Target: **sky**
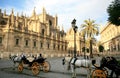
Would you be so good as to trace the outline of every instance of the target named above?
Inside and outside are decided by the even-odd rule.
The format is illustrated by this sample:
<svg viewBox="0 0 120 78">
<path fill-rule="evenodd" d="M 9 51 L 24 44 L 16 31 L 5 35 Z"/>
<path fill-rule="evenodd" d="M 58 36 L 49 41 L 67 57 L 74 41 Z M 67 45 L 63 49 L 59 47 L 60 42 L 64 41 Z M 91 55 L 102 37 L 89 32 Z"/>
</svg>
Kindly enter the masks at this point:
<svg viewBox="0 0 120 78">
<path fill-rule="evenodd" d="M 6 13 L 9 14 L 10 14 L 13 7 L 15 13 L 15 15 L 18 11 L 20 16 L 22 13 L 28 15 L 26 16 L 31 16 L 34 8 L 35 6 L 36 13 L 39 14 L 42 12 L 42 8 L 44 7 L 46 9 L 47 13 L 53 16 L 55 16 L 57 13 L 58 19 L 58 27 L 59 25 L 61 29 L 63 25 L 64 30 L 67 32 L 71 27 L 71 23 L 74 18 L 76 19 L 76 26 L 77 24 L 79 31 L 80 29 L 80 25 L 84 23 L 84 20 L 91 19 L 91 20 L 95 20 L 95 23 L 99 25 L 100 27 L 100 28 L 104 26 L 107 22 L 108 17 L 107 8 L 113 0 L 0 0 L 0 10 L 1 8 L 3 13 L 4 9 L 6 9 Z"/>
</svg>

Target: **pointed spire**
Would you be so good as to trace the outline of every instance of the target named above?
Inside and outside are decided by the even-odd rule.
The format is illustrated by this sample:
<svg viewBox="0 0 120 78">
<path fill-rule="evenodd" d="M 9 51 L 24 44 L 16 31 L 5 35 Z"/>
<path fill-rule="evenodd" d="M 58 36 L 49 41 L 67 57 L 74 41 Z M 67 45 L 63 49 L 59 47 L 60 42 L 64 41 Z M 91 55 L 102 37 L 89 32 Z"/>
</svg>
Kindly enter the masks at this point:
<svg viewBox="0 0 120 78">
<path fill-rule="evenodd" d="M 43 8 L 43 14 L 46 14 L 46 11 L 44 7 Z"/>
<path fill-rule="evenodd" d="M 10 21 L 10 16 L 8 16 L 7 24 L 9 25 Z"/>
<path fill-rule="evenodd" d="M 32 16 L 35 16 L 36 14 L 35 8 L 36 8 L 35 6 L 33 12 Z"/>
<path fill-rule="evenodd" d="M 62 27 L 62 31 L 64 31 L 63 25 Z"/>
<path fill-rule="evenodd" d="M 26 12 L 25 14 L 25 19 L 26 17 Z"/>
<path fill-rule="evenodd" d="M 56 13 L 55 18 L 55 26 L 57 26 L 58 22 L 58 18 Z"/>
<path fill-rule="evenodd" d="M 26 13 L 25 16 L 25 27 L 27 27 L 27 22 Z"/>
<path fill-rule="evenodd" d="M 23 11 L 21 14 L 21 17 L 23 17 Z"/>
<path fill-rule="evenodd" d="M 56 13 L 55 17 L 57 18 L 58 17 Z"/>
<path fill-rule="evenodd" d="M 14 14 L 14 9 L 12 7 L 12 11 L 11 14 Z"/>
<path fill-rule="evenodd" d="M 4 17 L 6 14 L 6 8 L 4 11 Z"/>
<path fill-rule="evenodd" d="M 11 19 L 10 17 L 12 25 L 14 25 L 14 11 L 12 7 L 11 15 Z"/>
<path fill-rule="evenodd" d="M 0 12 L 1 14 L 1 10 L 0 8 Z"/>
<path fill-rule="evenodd" d="M 16 20 L 18 20 L 19 16 L 19 13 L 17 12 Z"/>
<path fill-rule="evenodd" d="M 43 8 L 43 13 L 42 11 L 43 18 L 43 22 L 47 21 L 46 20 L 46 11 L 44 7 Z"/>
<path fill-rule="evenodd" d="M 17 17 L 19 17 L 19 13 L 17 11 Z"/>
</svg>

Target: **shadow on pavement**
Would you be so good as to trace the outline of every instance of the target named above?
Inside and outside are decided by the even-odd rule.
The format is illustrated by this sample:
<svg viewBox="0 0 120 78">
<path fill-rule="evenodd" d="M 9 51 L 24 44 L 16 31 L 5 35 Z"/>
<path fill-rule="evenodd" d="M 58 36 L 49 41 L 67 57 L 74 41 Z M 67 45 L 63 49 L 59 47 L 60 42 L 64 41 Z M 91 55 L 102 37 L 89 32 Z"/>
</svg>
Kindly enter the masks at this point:
<svg viewBox="0 0 120 78">
<path fill-rule="evenodd" d="M 7 67 L 9 68 L 0 68 L 0 71 L 7 73 L 18 75 L 24 75 L 37 78 L 45 78 L 47 77 L 42 77 L 38 75 L 36 76 L 33 75 L 28 72 L 27 73 L 25 72 L 19 73 L 21 72 L 19 72 L 15 69 L 14 71 L 12 67 Z M 29 71 L 31 71 L 30 69 Z"/>
</svg>

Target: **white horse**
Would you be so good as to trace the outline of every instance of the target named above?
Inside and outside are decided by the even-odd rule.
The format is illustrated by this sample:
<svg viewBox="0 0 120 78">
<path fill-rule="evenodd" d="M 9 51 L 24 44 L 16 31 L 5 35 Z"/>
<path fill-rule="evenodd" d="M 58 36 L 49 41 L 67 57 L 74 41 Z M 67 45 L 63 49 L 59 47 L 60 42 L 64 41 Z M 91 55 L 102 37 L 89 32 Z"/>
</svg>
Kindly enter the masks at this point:
<svg viewBox="0 0 120 78">
<path fill-rule="evenodd" d="M 68 70 L 70 70 L 71 69 L 73 74 L 72 77 L 75 78 L 76 77 L 75 68 L 79 68 L 82 67 L 87 69 L 88 70 L 87 73 L 87 78 L 90 78 L 91 69 L 92 61 L 89 59 L 83 59 L 71 57 L 64 57 L 63 62 L 63 66 L 66 62 L 68 66 Z"/>
<path fill-rule="evenodd" d="M 23 55 L 18 56 L 16 55 L 9 55 L 10 60 L 12 60 L 14 64 L 13 63 L 13 67 L 15 67 L 16 63 L 20 63 L 23 56 Z"/>
</svg>

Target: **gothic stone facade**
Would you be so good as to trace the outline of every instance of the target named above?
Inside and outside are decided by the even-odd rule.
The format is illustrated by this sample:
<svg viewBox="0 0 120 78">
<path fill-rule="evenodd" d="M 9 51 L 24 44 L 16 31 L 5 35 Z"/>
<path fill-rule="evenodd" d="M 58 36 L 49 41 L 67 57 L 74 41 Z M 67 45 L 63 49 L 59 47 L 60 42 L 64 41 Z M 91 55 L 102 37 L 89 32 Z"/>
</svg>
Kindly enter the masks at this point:
<svg viewBox="0 0 120 78">
<path fill-rule="evenodd" d="M 43 7 L 42 13 L 37 15 L 34 8 L 32 15 L 30 17 L 26 17 L 26 15 L 21 14 L 21 16 L 19 16 L 18 12 L 15 16 L 13 9 L 12 10 L 10 15 L 6 14 L 6 9 L 2 14 L 1 8 L 0 11 L 0 52 L 7 53 L 5 54 L 16 53 L 40 53 L 48 55 L 54 54 L 52 55 L 65 54 L 67 51 L 67 43 L 64 37 L 65 37 L 65 33 L 63 29 L 61 31 L 60 29 L 58 25 L 57 26 L 58 19 L 57 15 L 55 16 L 54 17 L 46 13 L 46 11 Z"/>
<path fill-rule="evenodd" d="M 67 50 L 68 50 L 68 54 L 72 55 L 73 57 L 74 53 L 74 32 L 73 28 L 71 28 L 67 31 L 66 35 L 66 39 L 68 43 Z M 79 55 L 83 54 L 82 49 L 84 46 L 84 40 L 80 32 L 76 32 L 76 49 L 77 53 L 76 51 L 77 55 Z"/>
</svg>

